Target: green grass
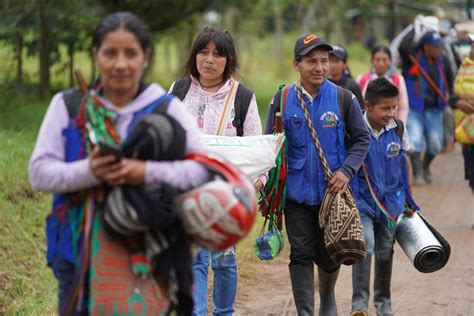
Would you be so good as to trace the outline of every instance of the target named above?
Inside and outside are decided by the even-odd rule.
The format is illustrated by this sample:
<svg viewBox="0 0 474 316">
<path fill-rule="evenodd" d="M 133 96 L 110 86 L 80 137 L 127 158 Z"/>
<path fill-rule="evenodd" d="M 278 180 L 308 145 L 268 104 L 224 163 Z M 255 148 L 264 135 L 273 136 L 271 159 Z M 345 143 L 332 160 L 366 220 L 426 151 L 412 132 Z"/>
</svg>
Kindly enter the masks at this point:
<svg viewBox="0 0 474 316">
<path fill-rule="evenodd" d="M 56 282 L 45 262 L 45 247 L 44 220 L 50 209 L 50 195 L 31 191 L 27 175 L 27 164 L 33 148 L 37 132 L 49 101 L 39 101 L 34 91 L 38 70 L 36 58 L 30 57 L 25 59 L 25 77 L 29 85 L 19 94 L 11 84 L 11 75 L 15 69 L 11 51 L 3 47 L 0 51 L 0 73 L 5 82 L 6 75 L 10 74 L 9 88 L 0 93 L 0 180 L 0 250 L 0 315 L 37 315 L 54 314 L 56 307 Z M 295 81 L 298 77 L 292 65 L 292 47 L 297 34 L 287 34 L 283 39 L 283 61 L 277 62 L 269 48 L 273 47 L 273 36 L 243 40 L 245 45 L 240 55 L 241 63 L 239 79 L 255 91 L 262 121 L 264 121 L 268 104 L 281 83 L 289 83 Z M 171 43 L 169 60 L 165 60 L 165 45 L 170 43 L 169 39 L 165 38 L 157 42 L 155 62 L 148 76 L 149 80 L 161 83 L 165 89 L 178 77 L 180 72 L 177 55 L 177 45 Z M 258 215 L 256 223 L 248 237 L 238 245 L 239 278 L 251 280 L 256 273 L 253 265 L 260 260 L 255 256 L 252 246 L 261 228 L 262 218 Z M 350 55 L 349 65 L 354 76 L 367 70 L 370 56 L 361 45 L 355 44 L 347 47 Z M 76 65 L 80 65 L 86 78 L 90 78 L 91 64 L 88 54 L 80 53 L 75 56 Z M 68 87 L 67 73 L 57 73 L 57 68 L 52 69 L 52 87 Z"/>
<path fill-rule="evenodd" d="M 0 219 L 0 234 L 2 238 L 0 244 L 0 314 L 13 315 L 43 315 L 54 311 L 56 304 L 55 284 L 52 273 L 46 267 L 44 254 L 45 250 L 44 219 L 49 212 L 50 206 L 50 200 L 49 195 L 32 191 L 28 182 L 27 173 L 27 165 L 33 146 L 37 130 L 45 109 L 45 104 L 41 102 L 13 102 L 9 104 L 3 104 L 0 119 L 0 167 L 1 174 L 0 181 Z"/>
</svg>

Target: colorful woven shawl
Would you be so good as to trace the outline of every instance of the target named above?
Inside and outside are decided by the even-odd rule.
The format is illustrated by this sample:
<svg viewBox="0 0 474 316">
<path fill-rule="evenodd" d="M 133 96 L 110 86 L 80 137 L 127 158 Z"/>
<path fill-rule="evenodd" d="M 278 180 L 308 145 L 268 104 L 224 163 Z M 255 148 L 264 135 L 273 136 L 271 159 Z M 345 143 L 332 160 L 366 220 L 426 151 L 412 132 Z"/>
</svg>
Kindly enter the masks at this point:
<svg viewBox="0 0 474 316">
<path fill-rule="evenodd" d="M 65 310 L 61 311 L 61 315 L 68 315 L 85 304 L 84 299 L 85 287 L 90 283 L 89 311 L 90 315 L 103 315 L 111 313 L 115 315 L 155 315 L 166 310 L 167 305 L 165 300 L 159 300 L 160 295 L 156 283 L 147 281 L 145 276 L 150 277 L 150 266 L 142 254 L 133 254 L 128 251 L 125 246 L 109 238 L 104 232 L 97 212 L 103 205 L 107 192 L 106 187 L 97 187 L 92 189 L 81 192 L 83 202 L 73 212 L 69 212 L 73 225 L 73 245 L 76 258 L 76 273 Z M 82 133 L 82 144 L 81 149 L 89 153 L 99 141 L 116 144 L 120 143 L 120 137 L 113 123 L 115 114 L 106 108 L 102 95 L 103 89 L 98 86 L 87 94 L 82 101 L 79 115 L 76 119 L 76 125 Z M 137 284 L 136 279 L 143 280 Z"/>
</svg>

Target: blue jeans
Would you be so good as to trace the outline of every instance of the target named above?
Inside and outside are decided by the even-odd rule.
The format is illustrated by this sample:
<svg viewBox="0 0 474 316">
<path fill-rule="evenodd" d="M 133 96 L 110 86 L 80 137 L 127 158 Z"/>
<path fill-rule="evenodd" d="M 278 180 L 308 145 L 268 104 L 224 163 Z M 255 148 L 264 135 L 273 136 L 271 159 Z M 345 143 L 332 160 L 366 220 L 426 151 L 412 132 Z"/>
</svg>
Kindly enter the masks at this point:
<svg viewBox="0 0 474 316">
<path fill-rule="evenodd" d="M 235 300 L 237 288 L 237 271 L 236 254 L 235 247 L 222 252 L 211 251 L 201 248 L 193 264 L 194 289 L 193 296 L 194 304 L 193 315 L 198 316 L 207 315 L 208 303 L 208 282 L 209 258 L 212 261 L 211 266 L 214 273 L 213 296 L 213 300 L 215 308 L 212 315 L 232 315 L 234 311 L 233 306 Z"/>
<path fill-rule="evenodd" d="M 63 310 L 68 303 L 67 301 L 68 295 L 71 289 L 75 274 L 75 269 L 74 265 L 57 254 L 51 263 L 51 267 L 55 276 L 58 281 L 58 308 L 60 315 Z M 89 289 L 89 283 L 87 278 L 84 290 L 84 296 L 82 305 L 80 311 L 75 310 L 71 316 L 77 316 L 88 315 Z"/>
<path fill-rule="evenodd" d="M 389 260 L 392 256 L 394 247 L 395 239 L 395 235 L 396 227 L 392 228 L 388 228 L 387 222 L 382 215 L 378 221 L 371 217 L 365 214 L 361 213 L 360 215 L 363 227 L 366 247 L 368 254 L 375 254 L 377 260 Z"/>
<path fill-rule="evenodd" d="M 414 110 L 410 110 L 408 118 L 407 129 L 410 139 L 410 140 L 415 152 L 422 152 L 426 147 L 426 152 L 434 156 L 440 151 L 444 143 L 443 111 L 436 108 L 429 108 L 422 111 Z"/>
</svg>

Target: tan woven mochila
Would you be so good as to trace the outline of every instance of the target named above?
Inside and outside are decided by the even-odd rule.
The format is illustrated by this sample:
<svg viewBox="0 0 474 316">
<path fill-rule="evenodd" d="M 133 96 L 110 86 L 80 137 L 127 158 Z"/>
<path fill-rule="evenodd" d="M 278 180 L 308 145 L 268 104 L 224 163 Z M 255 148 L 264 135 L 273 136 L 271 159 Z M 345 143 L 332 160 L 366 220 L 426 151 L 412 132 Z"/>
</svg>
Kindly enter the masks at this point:
<svg viewBox="0 0 474 316">
<path fill-rule="evenodd" d="M 327 188 L 319 212 L 319 224 L 324 233 L 324 242 L 327 250 L 333 261 L 347 265 L 352 265 L 361 262 L 366 256 L 366 248 L 364 240 L 363 228 L 357 207 L 349 185 L 345 190 L 335 193 L 331 193 Z M 295 92 L 301 106 L 313 139 L 317 151 L 320 158 L 328 181 L 334 176 L 328 164 L 318 138 L 313 124 L 302 96 L 301 87 L 299 83 L 295 85 Z"/>
</svg>

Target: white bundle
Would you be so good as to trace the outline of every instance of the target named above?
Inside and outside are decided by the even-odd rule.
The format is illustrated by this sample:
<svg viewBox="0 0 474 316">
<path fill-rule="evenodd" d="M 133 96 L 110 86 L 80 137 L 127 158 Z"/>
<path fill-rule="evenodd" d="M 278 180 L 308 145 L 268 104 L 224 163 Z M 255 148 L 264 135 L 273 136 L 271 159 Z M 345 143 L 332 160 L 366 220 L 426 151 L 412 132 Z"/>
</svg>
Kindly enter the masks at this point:
<svg viewBox="0 0 474 316">
<path fill-rule="evenodd" d="M 273 135 L 266 135 L 242 137 L 233 137 L 210 135 L 202 135 L 202 141 L 211 152 L 215 152 L 222 156 L 234 164 L 254 181 L 261 175 L 269 171 L 275 164 L 275 160 L 284 140 L 284 134 L 277 134 Z"/>
</svg>

